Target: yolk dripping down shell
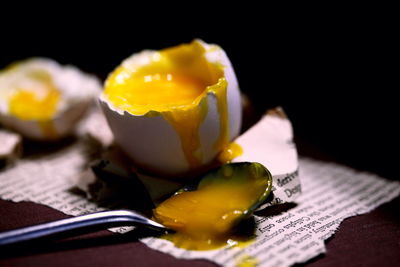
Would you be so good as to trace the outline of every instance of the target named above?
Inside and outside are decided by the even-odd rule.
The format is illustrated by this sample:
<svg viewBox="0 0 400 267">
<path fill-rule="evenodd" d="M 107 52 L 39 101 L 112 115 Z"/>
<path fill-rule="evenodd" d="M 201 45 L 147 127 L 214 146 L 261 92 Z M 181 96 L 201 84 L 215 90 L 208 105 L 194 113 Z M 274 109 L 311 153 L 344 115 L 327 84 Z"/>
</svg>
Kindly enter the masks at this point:
<svg viewBox="0 0 400 267">
<path fill-rule="evenodd" d="M 228 106 L 227 96 L 228 82 L 225 76 L 225 66 L 219 62 L 210 62 L 206 57 L 206 48 L 202 42 L 195 40 L 190 44 L 186 44 L 156 52 L 145 52 L 136 57 L 135 60 L 126 61 L 111 74 L 106 82 L 103 96 L 114 108 L 126 111 L 133 115 L 149 117 L 161 115 L 174 129 L 180 140 L 181 148 L 190 169 L 196 169 L 210 159 L 204 159 L 204 153 L 199 132 L 201 126 L 209 112 L 209 100 L 208 95 L 212 94 L 216 101 L 218 117 L 213 119 L 218 122 L 218 137 L 214 140 L 212 149 L 219 152 L 228 146 L 230 140 Z"/>
</svg>

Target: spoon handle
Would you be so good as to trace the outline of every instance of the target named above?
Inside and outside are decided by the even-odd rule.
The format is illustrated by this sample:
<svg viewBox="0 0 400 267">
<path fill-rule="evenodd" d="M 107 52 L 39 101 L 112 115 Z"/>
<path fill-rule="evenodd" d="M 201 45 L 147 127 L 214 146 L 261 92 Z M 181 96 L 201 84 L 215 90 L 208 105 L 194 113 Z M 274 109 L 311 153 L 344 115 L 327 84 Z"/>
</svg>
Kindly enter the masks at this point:
<svg viewBox="0 0 400 267">
<path fill-rule="evenodd" d="M 111 211 L 105 211 L 64 219 L 36 225 L 21 228 L 0 233 L 0 246 L 13 244 L 28 241 L 40 239 L 57 239 L 89 233 L 113 227 L 128 226 L 145 226 L 157 230 L 168 230 L 167 228 L 160 224 L 149 219 L 142 215 L 130 210 L 115 210 Z"/>
</svg>

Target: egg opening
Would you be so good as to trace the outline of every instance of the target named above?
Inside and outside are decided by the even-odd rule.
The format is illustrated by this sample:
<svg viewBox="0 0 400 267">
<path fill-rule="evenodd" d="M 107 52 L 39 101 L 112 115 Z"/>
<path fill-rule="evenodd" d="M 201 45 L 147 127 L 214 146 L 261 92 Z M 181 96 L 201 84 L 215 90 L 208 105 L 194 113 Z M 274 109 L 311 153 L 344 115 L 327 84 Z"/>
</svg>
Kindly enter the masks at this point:
<svg viewBox="0 0 400 267">
<path fill-rule="evenodd" d="M 205 51 L 204 47 L 198 42 L 194 42 L 189 45 L 183 45 L 155 52 L 150 55 L 144 65 L 138 64 L 132 60 L 128 63 L 126 63 L 116 69 L 107 80 L 104 93 L 108 100 L 116 107 L 127 111 L 135 115 L 142 115 L 152 111 L 162 112 L 178 109 L 189 109 L 198 104 L 208 91 L 217 89 L 215 86 L 222 77 L 223 80 L 223 68 L 217 64 L 207 61 L 204 55 Z M 213 89 L 207 87 L 215 85 Z"/>
<path fill-rule="evenodd" d="M 225 53 L 219 46 L 207 44 L 200 40 L 195 40 L 189 44 L 185 44 L 159 51 L 146 51 L 133 55 L 122 63 L 107 79 L 104 91 L 100 98 L 101 104 L 117 142 L 122 148 L 139 166 L 161 175 L 177 175 L 198 169 L 211 162 L 229 143 L 232 139 L 238 135 L 241 123 L 240 93 L 232 67 Z"/>
</svg>

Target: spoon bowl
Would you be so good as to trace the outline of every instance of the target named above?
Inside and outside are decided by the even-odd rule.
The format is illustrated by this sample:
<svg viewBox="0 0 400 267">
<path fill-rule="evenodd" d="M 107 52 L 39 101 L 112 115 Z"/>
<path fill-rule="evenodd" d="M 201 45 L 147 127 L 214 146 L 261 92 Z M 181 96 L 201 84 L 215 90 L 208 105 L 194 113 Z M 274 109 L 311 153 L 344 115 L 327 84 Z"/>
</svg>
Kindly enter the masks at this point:
<svg viewBox="0 0 400 267">
<path fill-rule="evenodd" d="M 233 235 L 236 228 L 242 220 L 249 218 L 255 210 L 266 200 L 272 189 L 272 176 L 268 170 L 261 164 L 253 162 L 243 162 L 241 163 L 232 163 L 223 165 L 218 168 L 211 171 L 192 184 L 185 186 L 168 199 L 161 203 L 153 212 L 153 217 L 163 225 L 176 231 L 176 233 L 168 236 L 168 240 L 172 241 L 176 246 L 187 249 L 204 250 L 212 249 L 224 246 Z"/>
</svg>

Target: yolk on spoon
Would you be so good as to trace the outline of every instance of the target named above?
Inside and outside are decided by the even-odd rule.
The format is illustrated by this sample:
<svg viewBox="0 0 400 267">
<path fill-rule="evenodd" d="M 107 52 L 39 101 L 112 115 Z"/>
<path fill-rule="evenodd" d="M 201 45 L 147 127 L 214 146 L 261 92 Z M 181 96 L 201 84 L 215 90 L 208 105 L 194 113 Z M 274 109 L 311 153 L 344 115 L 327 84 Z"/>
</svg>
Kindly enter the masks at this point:
<svg viewBox="0 0 400 267">
<path fill-rule="evenodd" d="M 160 204 L 153 212 L 154 217 L 157 221 L 166 226 L 178 232 L 165 236 L 177 246 L 186 249 L 199 250 L 205 250 L 214 249 L 226 245 L 234 238 L 232 230 L 240 219 L 248 214 L 250 208 L 266 190 L 266 186 L 268 182 L 264 179 L 250 179 L 245 181 L 219 182 L 213 182 L 200 187 L 195 191 L 178 193 Z"/>
</svg>

